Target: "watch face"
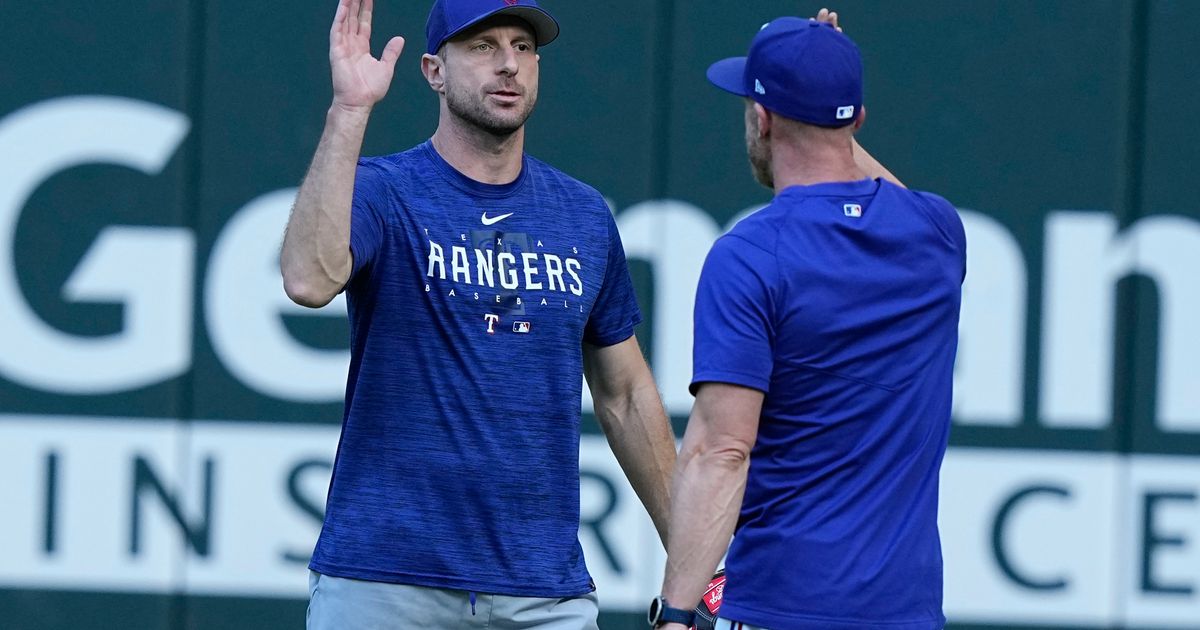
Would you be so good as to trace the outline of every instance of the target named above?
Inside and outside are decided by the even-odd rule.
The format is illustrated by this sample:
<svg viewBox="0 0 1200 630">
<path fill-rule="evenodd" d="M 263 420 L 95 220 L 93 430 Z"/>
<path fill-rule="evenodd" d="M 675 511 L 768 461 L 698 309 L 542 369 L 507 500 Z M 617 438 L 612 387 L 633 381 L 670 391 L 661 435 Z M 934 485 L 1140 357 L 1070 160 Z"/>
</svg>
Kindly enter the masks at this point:
<svg viewBox="0 0 1200 630">
<path fill-rule="evenodd" d="M 662 616 L 662 610 L 664 603 L 663 598 L 660 596 L 653 599 L 650 604 L 647 618 L 649 624 L 652 628 L 656 627 Z"/>
<path fill-rule="evenodd" d="M 664 597 L 660 595 L 651 602 L 648 613 L 648 622 L 652 628 L 656 628 L 667 623 L 680 623 L 689 626 L 693 625 L 694 619 L 694 611 L 675 609 L 670 607 Z"/>
</svg>

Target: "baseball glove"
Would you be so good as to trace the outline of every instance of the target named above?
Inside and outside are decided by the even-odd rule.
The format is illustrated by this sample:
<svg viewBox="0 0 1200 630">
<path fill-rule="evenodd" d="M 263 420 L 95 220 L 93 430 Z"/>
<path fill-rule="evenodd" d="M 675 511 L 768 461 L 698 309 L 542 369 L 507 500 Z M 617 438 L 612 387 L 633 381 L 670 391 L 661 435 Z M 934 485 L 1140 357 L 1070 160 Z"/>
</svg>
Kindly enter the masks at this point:
<svg viewBox="0 0 1200 630">
<path fill-rule="evenodd" d="M 723 567 L 715 573 L 706 590 L 699 604 L 695 609 L 696 617 L 692 630 L 714 630 L 717 617 L 721 606 L 726 579 Z"/>
</svg>

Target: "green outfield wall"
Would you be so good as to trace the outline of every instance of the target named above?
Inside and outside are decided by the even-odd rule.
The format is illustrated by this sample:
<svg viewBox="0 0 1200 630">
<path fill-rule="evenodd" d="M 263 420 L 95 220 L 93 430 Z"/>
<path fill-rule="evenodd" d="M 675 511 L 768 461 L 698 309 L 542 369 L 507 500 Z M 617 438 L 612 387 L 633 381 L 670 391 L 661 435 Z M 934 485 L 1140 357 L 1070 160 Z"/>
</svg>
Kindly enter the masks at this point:
<svg viewBox="0 0 1200 630">
<path fill-rule="evenodd" d="M 275 264 L 289 206 L 316 144 L 330 99 L 326 43 L 333 2 L 119 1 L 0 4 L 0 455 L 0 629 L 277 629 L 302 627 L 306 593 L 305 564 L 317 534 L 339 425 L 348 350 L 343 301 L 313 312 L 289 304 Z M 969 241 L 953 429 L 943 476 L 941 526 L 946 567 L 946 611 L 953 628 L 1200 628 L 1200 214 L 1195 172 L 1200 163 L 1199 2 L 1192 0 L 992 0 L 916 2 L 849 0 L 837 8 L 866 57 L 868 121 L 859 139 L 909 186 L 941 193 L 961 210 Z M 638 330 L 679 433 L 687 422 L 693 291 L 707 247 L 730 225 L 771 198 L 752 182 L 744 155 L 741 102 L 707 85 L 703 70 L 718 58 L 742 53 L 758 26 L 774 17 L 820 7 L 782 0 L 746 2 L 543 0 L 563 24 L 562 38 L 542 51 L 540 104 L 529 126 L 528 151 L 600 189 L 615 209 L 647 321 Z M 602 598 L 602 628 L 641 629 L 644 605 L 658 590 L 664 552 L 597 430 L 585 395 L 580 536 Z M 376 1 L 377 48 L 393 33 L 409 37 L 391 92 L 373 115 L 364 152 L 386 154 L 424 141 L 436 125 L 436 100 L 418 73 L 427 3 Z"/>
</svg>

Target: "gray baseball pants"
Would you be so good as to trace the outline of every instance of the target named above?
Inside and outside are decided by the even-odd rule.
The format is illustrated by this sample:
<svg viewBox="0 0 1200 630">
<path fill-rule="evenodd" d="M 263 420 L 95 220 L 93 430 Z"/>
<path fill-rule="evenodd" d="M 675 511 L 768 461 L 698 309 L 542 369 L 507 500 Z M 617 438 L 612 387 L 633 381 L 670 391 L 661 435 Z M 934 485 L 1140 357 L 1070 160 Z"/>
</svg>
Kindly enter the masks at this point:
<svg viewBox="0 0 1200 630">
<path fill-rule="evenodd" d="M 472 630 L 597 630 L 598 602 L 595 593 L 569 598 L 542 598 L 479 594 L 463 591 L 374 582 L 332 577 L 310 571 L 309 582 L 310 596 L 306 630 Z"/>
</svg>

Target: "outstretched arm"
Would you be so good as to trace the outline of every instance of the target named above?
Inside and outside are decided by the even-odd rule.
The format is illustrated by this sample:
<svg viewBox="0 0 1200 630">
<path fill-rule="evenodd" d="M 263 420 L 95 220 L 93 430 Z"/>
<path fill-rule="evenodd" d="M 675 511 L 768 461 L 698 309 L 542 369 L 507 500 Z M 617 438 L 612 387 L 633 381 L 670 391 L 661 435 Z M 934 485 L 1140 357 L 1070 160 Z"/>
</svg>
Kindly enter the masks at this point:
<svg viewBox="0 0 1200 630">
<path fill-rule="evenodd" d="M 317 150 L 299 192 L 287 226 L 280 261 L 286 293 L 297 304 L 317 308 L 329 303 L 348 281 L 353 263 L 349 247 L 351 207 L 357 162 L 371 108 L 387 94 L 393 75 L 395 64 L 404 46 L 404 38 L 396 37 L 390 40 L 379 59 L 374 59 L 369 51 L 373 0 L 340 0 L 330 33 L 330 59 L 334 96 Z"/>
<path fill-rule="evenodd" d="M 871 178 L 882 178 L 902 187 L 906 187 L 890 170 L 885 167 L 864 148 L 858 142 L 856 138 L 851 141 L 856 165 Z M 813 19 L 833 25 L 840 32 L 844 31 L 839 23 L 839 17 L 838 13 L 823 7 Z"/>
<path fill-rule="evenodd" d="M 852 146 L 856 165 L 871 178 L 883 178 L 898 186 L 907 188 L 896 176 L 873 157 L 866 149 L 861 146 L 855 137 L 852 141 Z"/>
<path fill-rule="evenodd" d="M 673 504 L 667 565 L 662 594 L 670 606 L 690 611 L 698 604 L 711 575 L 724 555 L 734 531 L 746 487 L 751 449 L 755 443 L 764 396 L 763 392 L 736 385 L 712 382 L 700 385 L 684 437 L 673 482 Z M 682 624 L 666 624 L 663 630 L 684 630 Z"/>
<path fill-rule="evenodd" d="M 619 463 L 655 525 L 665 548 L 667 543 L 670 480 L 676 457 L 674 436 L 660 398 L 658 390 L 635 337 L 606 348 L 584 344 L 584 371 L 593 396 L 596 416 Z"/>
</svg>

